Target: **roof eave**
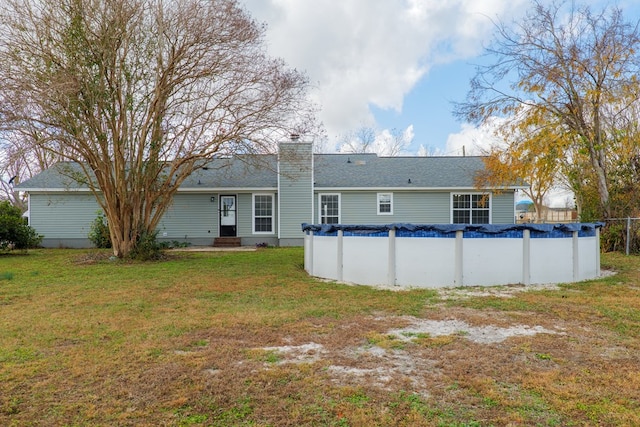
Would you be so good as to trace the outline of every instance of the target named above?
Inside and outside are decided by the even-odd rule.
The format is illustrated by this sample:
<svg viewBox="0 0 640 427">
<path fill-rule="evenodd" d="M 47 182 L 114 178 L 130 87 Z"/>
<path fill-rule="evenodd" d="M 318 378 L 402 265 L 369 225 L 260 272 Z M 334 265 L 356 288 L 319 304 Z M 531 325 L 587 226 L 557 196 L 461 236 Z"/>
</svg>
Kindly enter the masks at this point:
<svg viewBox="0 0 640 427">
<path fill-rule="evenodd" d="M 239 192 L 262 191 L 276 191 L 278 187 L 273 187 L 268 187 L 196 187 L 180 188 L 176 191 L 179 193 L 191 193 L 214 192 Z M 25 188 L 16 190 L 28 193 L 62 193 L 75 192 L 73 193 L 82 192 L 91 193 L 91 190 L 87 188 Z"/>
<path fill-rule="evenodd" d="M 343 187 L 315 186 L 313 190 L 320 191 L 373 191 L 371 190 L 380 191 L 474 191 L 478 192 L 483 191 L 505 191 L 530 188 L 527 186 L 511 186 L 502 188 L 498 190 L 494 189 L 481 189 L 472 186 L 466 187 L 458 186 L 460 187 L 417 187 L 419 186 L 389 187 Z"/>
<path fill-rule="evenodd" d="M 190 187 L 186 188 L 182 188 L 178 189 L 178 193 L 191 193 L 214 192 L 241 192 L 264 191 L 277 191 L 277 187 Z"/>
</svg>

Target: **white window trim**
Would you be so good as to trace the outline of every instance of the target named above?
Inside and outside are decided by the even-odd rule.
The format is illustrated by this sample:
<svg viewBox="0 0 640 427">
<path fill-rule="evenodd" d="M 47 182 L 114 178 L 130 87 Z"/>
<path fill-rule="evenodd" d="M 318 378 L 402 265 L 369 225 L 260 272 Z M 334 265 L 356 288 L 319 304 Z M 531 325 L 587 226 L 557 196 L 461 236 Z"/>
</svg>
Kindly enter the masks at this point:
<svg viewBox="0 0 640 427">
<path fill-rule="evenodd" d="M 386 192 L 382 193 L 377 193 L 377 215 L 393 215 L 394 209 L 394 200 L 393 193 L 391 192 Z M 388 195 L 390 200 L 390 211 L 388 212 L 381 212 L 380 208 L 381 206 L 381 197 L 387 195 Z"/>
<path fill-rule="evenodd" d="M 454 218 L 454 210 L 453 203 L 454 195 L 488 195 L 488 206 L 489 220 L 488 224 L 492 224 L 492 208 L 493 206 L 492 193 L 482 192 L 451 192 L 450 195 L 450 223 L 453 224 Z M 472 223 L 472 225 L 478 225 L 473 223 Z"/>
<path fill-rule="evenodd" d="M 257 235 L 275 235 L 275 225 L 274 221 L 275 217 L 275 193 L 252 193 L 252 234 Z M 271 199 L 272 208 L 271 219 L 271 231 L 256 231 L 256 196 L 269 196 Z"/>
<path fill-rule="evenodd" d="M 341 193 L 318 193 L 318 224 L 322 224 L 323 211 L 321 203 L 322 196 L 337 196 L 338 198 L 338 221 L 339 225 L 342 221 L 341 220 L 342 209 L 341 208 Z"/>
</svg>

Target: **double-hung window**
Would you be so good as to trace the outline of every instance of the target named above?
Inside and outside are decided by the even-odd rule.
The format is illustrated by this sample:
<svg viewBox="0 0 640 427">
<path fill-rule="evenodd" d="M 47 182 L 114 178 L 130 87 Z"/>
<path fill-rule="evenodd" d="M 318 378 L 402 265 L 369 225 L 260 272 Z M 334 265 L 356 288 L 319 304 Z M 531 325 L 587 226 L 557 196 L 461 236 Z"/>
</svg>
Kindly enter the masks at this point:
<svg viewBox="0 0 640 427">
<path fill-rule="evenodd" d="M 377 215 L 393 215 L 393 193 L 377 193 Z"/>
<path fill-rule="evenodd" d="M 274 229 L 274 196 L 271 194 L 253 194 L 253 232 L 257 234 L 264 233 L 273 233 Z"/>
<path fill-rule="evenodd" d="M 340 224 L 340 194 L 319 194 L 319 201 L 318 205 L 319 213 L 319 219 L 321 224 Z"/>
<path fill-rule="evenodd" d="M 457 224 L 490 224 L 490 194 L 485 194 L 471 193 L 469 194 L 452 194 L 452 223 Z"/>
</svg>

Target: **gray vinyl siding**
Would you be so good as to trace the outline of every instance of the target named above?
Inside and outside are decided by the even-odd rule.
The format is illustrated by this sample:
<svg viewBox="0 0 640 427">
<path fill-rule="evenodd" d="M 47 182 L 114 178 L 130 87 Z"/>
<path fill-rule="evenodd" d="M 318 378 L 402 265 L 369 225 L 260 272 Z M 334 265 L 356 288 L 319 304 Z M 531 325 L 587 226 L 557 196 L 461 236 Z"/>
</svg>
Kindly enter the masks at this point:
<svg viewBox="0 0 640 427">
<path fill-rule="evenodd" d="M 314 211 L 318 213 L 318 194 L 340 194 L 340 215 L 342 224 L 385 224 L 397 222 L 432 224 L 447 224 L 451 222 L 451 191 L 430 192 L 376 191 L 327 191 L 317 191 L 314 200 Z M 492 224 L 508 224 L 514 222 L 513 206 L 514 200 L 514 192 L 506 192 L 492 197 Z M 393 215 L 377 215 L 377 193 L 393 193 Z M 317 214 L 313 223 L 319 223 L 320 219 Z"/>
<path fill-rule="evenodd" d="M 30 225 L 35 228 L 38 234 L 43 235 L 45 239 L 55 238 L 76 239 L 87 239 L 92 221 L 97 217 L 97 213 L 101 210 L 93 195 L 89 194 L 70 193 L 64 194 L 38 194 L 30 193 Z"/>
<path fill-rule="evenodd" d="M 515 222 L 515 215 L 514 208 L 515 204 L 514 193 L 513 191 L 506 191 L 500 194 L 492 196 L 492 223 L 497 224 L 511 224 Z"/>
<path fill-rule="evenodd" d="M 378 193 L 390 191 L 341 191 L 341 222 L 345 224 L 386 224 L 396 222 L 431 223 L 448 223 L 450 219 L 449 208 L 449 193 L 441 192 L 391 192 L 393 196 L 393 215 L 378 215 L 377 198 Z M 314 202 L 317 211 L 318 197 L 316 196 Z M 318 222 L 320 218 L 314 218 L 314 222 Z M 318 192 L 321 194 L 326 192 Z"/>
<path fill-rule="evenodd" d="M 398 219 L 393 222 L 401 222 L 435 224 L 449 223 L 450 219 L 450 197 L 448 192 L 422 192 L 418 193 L 402 192 L 394 192 L 394 204 L 393 208 L 395 217 Z"/>
<path fill-rule="evenodd" d="M 243 193 L 237 195 L 237 234 L 239 237 L 252 236 L 252 194 Z"/>
<path fill-rule="evenodd" d="M 377 192 L 340 192 L 340 221 L 344 224 L 384 224 L 394 222 L 392 216 L 387 215 L 378 217 L 376 214 L 377 210 L 376 206 Z M 316 196 L 315 201 L 316 205 L 319 201 Z M 316 221 L 319 222 L 320 218 L 316 218 Z M 315 212 L 320 212 L 319 208 Z"/>
<path fill-rule="evenodd" d="M 341 203 L 341 222 L 347 224 L 384 224 L 394 222 L 392 215 L 377 216 L 377 209 L 376 205 L 377 201 L 377 192 L 357 193 L 347 192 L 343 192 L 340 199 Z"/>
<path fill-rule="evenodd" d="M 301 224 L 305 222 L 313 222 L 313 182 L 312 157 L 312 144 L 296 143 L 294 144 L 281 144 L 280 149 L 279 182 L 278 188 L 279 210 L 279 237 L 283 239 L 296 239 L 303 238 L 304 234 L 301 229 Z"/>
<path fill-rule="evenodd" d="M 242 238 L 242 244 L 262 243 L 288 245 L 302 244 L 301 222 L 319 223 L 318 193 L 340 194 L 340 222 L 347 224 L 379 224 L 399 222 L 418 223 L 451 223 L 452 193 L 479 193 L 473 187 L 475 173 L 484 167 L 481 157 L 379 157 L 374 154 L 313 154 L 312 143 L 286 142 L 280 144 L 279 154 L 213 159 L 210 165 L 197 171 L 185 181 L 158 227 L 158 237 L 163 240 L 187 240 L 194 244 L 211 244 L 219 234 L 219 198 L 221 194 L 237 196 L 237 236 Z M 99 207 L 90 192 L 78 191 L 82 186 L 67 186 L 68 169 L 80 170 L 80 164 L 63 163 L 46 170 L 18 186 L 17 190 L 31 192 L 31 223 L 39 233 L 44 235 L 46 246 L 90 247 L 87 237 Z M 253 233 L 253 194 L 273 194 L 273 233 Z M 513 190 L 492 196 L 491 223 L 514 223 L 514 194 Z M 378 193 L 393 193 L 393 215 L 378 214 Z M 390 192 L 385 187 L 397 189 Z"/>
<path fill-rule="evenodd" d="M 237 201 L 236 209 L 237 237 L 251 237 L 266 238 L 271 236 L 275 237 L 277 233 L 277 195 L 272 191 L 257 192 L 251 193 L 230 193 L 226 192 L 213 194 L 179 194 L 174 197 L 174 201 L 170 209 L 162 220 L 159 229 L 159 237 L 166 239 L 174 239 L 179 240 L 193 238 L 219 237 L 219 211 L 220 195 L 235 195 Z M 274 232 L 270 234 L 264 234 L 254 235 L 253 230 L 253 194 L 269 194 L 274 195 Z M 214 197 L 215 202 L 211 203 L 211 197 Z"/>
<path fill-rule="evenodd" d="M 214 194 L 176 194 L 171 205 L 161 220 L 157 229 L 159 238 L 182 241 L 194 238 L 212 238 L 218 235 L 217 207 L 219 202 L 217 196 L 214 203 L 210 201 Z"/>
</svg>

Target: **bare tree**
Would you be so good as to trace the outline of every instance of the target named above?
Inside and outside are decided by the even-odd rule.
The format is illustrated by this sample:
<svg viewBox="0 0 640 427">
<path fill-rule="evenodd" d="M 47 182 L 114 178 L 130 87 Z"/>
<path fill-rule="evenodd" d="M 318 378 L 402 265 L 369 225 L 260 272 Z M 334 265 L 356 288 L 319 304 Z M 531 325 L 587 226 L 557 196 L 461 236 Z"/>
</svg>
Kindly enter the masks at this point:
<svg viewBox="0 0 640 427">
<path fill-rule="evenodd" d="M 404 131 L 394 128 L 388 131 L 384 131 L 379 139 L 380 143 L 378 153 L 380 156 L 393 157 L 401 155 L 406 148 L 410 145 L 413 139 L 413 127 L 411 126 Z"/>
<path fill-rule="evenodd" d="M 39 134 L 36 130 L 29 128 L 29 124 L 25 123 L 22 128 L 9 132 L 0 132 L 0 187 L 0 199 L 6 199 L 24 212 L 27 208 L 27 201 L 24 195 L 14 190 L 15 186 L 21 182 L 52 166 L 63 159 L 59 153 L 64 151 L 62 147 L 55 153 L 42 147 L 38 144 Z"/>
<path fill-rule="evenodd" d="M 484 122 L 496 115 L 514 116 L 523 111 L 532 116 L 553 118 L 548 125 L 554 128 L 564 128 L 562 132 L 574 135 L 573 141 L 578 151 L 586 154 L 595 178 L 594 185 L 599 198 L 600 214 L 606 218 L 610 216 L 610 184 L 608 176 L 609 158 L 612 152 L 612 136 L 617 130 L 607 125 L 637 102 L 640 84 L 637 78 L 640 68 L 639 56 L 640 36 L 638 25 L 625 21 L 621 9 L 610 7 L 594 14 L 588 6 L 576 7 L 574 3 L 556 3 L 546 6 L 536 0 L 533 7 L 522 22 L 512 27 L 499 23 L 493 45 L 486 51 L 497 59 L 491 64 L 479 67 L 471 83 L 471 88 L 466 102 L 457 105 L 456 113 L 461 117 L 477 123 Z M 546 123 L 538 122 L 538 129 L 544 129 Z"/>
<path fill-rule="evenodd" d="M 413 138 L 413 130 L 410 126 L 405 132 L 397 129 L 378 131 L 375 128 L 367 126 L 362 126 L 356 130 L 345 134 L 341 136 L 338 143 L 340 152 L 347 153 L 375 153 L 381 156 L 391 157 L 400 155 L 410 144 Z"/>
<path fill-rule="evenodd" d="M 235 0 L 4 0 L 0 6 L 0 120 L 4 134 L 23 132 L 25 127 L 39 134 L 34 141 L 38 146 L 79 164 L 82 172 L 70 175 L 93 190 L 108 220 L 115 256 L 126 257 L 144 233 L 153 233 L 182 182 L 214 156 L 272 151 L 277 140 L 293 132 L 304 133 L 313 122 L 313 111 L 306 98 L 307 80 L 303 74 L 287 68 L 281 60 L 270 58 L 265 54 L 264 27 L 254 22 Z"/>
<path fill-rule="evenodd" d="M 347 153 L 371 153 L 376 139 L 376 131 L 374 128 L 367 126 L 362 126 L 357 129 L 341 136 L 338 143 L 340 152 Z"/>
<path fill-rule="evenodd" d="M 430 157 L 437 156 L 439 151 L 435 148 L 431 146 L 426 146 L 423 144 L 421 144 L 418 149 L 417 154 L 418 157 Z"/>
<path fill-rule="evenodd" d="M 26 200 L 22 197 L 13 189 L 18 183 L 25 169 L 25 163 L 19 155 L 16 155 L 16 149 L 12 144 L 6 141 L 0 141 L 0 200 L 7 200 L 13 205 L 24 211 L 26 210 Z"/>
</svg>

